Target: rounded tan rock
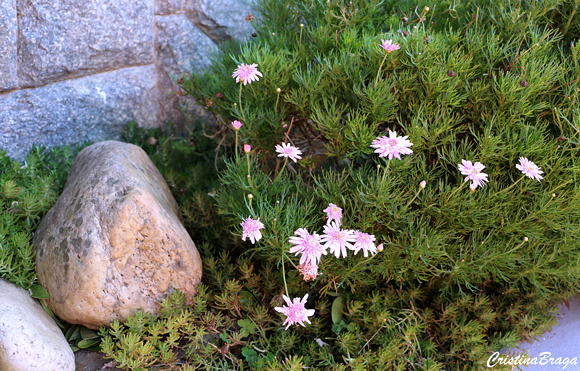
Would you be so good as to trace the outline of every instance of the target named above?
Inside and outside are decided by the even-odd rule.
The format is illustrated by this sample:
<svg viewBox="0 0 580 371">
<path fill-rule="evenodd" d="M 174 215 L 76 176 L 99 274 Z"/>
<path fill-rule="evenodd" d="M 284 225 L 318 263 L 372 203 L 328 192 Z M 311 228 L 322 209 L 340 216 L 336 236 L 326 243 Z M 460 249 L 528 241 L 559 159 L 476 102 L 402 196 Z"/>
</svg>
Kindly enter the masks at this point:
<svg viewBox="0 0 580 371">
<path fill-rule="evenodd" d="M 145 152 L 137 146 L 114 141 L 108 141 L 91 145 L 79 153 L 71 169 L 63 192 L 54 206 L 41 221 L 33 240 L 36 251 L 38 281 L 49 291 L 48 306 L 56 315 L 70 323 L 78 323 L 94 329 L 116 320 L 123 321 L 139 308 L 156 314 L 160 302 L 174 289 L 185 293 L 191 301 L 196 292 L 194 287 L 201 281 L 202 265 L 198 251 L 180 220 L 179 208 L 168 186 Z"/>
</svg>

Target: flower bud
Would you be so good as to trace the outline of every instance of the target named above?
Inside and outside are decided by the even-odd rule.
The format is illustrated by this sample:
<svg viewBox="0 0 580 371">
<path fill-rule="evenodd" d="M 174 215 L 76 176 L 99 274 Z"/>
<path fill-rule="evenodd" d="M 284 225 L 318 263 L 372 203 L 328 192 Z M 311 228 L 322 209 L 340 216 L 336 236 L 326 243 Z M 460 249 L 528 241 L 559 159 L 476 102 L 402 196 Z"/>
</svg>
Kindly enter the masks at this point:
<svg viewBox="0 0 580 371">
<path fill-rule="evenodd" d="M 246 153 L 250 153 L 251 151 L 251 146 L 248 144 L 244 144 L 244 152 Z"/>
<path fill-rule="evenodd" d="M 524 242 L 528 242 L 529 240 L 529 238 L 527 237 L 525 237 L 523 238 Z"/>
<path fill-rule="evenodd" d="M 469 187 L 472 192 L 476 190 L 475 189 L 478 187 L 474 184 L 471 184 L 473 185 L 469 185 L 471 186 Z"/>
<path fill-rule="evenodd" d="M 252 198 L 253 200 L 253 195 L 252 194 L 248 194 L 247 197 L 247 198 L 251 200 Z"/>
<path fill-rule="evenodd" d="M 377 246 L 377 250 L 378 252 L 382 252 L 384 249 L 382 242 L 381 244 Z"/>
<path fill-rule="evenodd" d="M 453 70 L 448 70 L 447 73 L 448 76 L 451 77 L 455 77 L 456 75 L 455 71 Z"/>
<path fill-rule="evenodd" d="M 425 6 L 423 10 L 425 13 L 429 11 L 431 9 L 429 7 Z"/>
<path fill-rule="evenodd" d="M 408 22 L 408 16 L 407 18 L 406 16 L 402 18 L 403 23 L 404 22 Z"/>
<path fill-rule="evenodd" d="M 552 193 L 552 197 L 556 197 L 556 194 L 554 193 Z"/>
<path fill-rule="evenodd" d="M 240 121 L 236 120 L 231 123 L 235 131 L 239 131 L 242 126 L 242 123 Z"/>
<path fill-rule="evenodd" d="M 421 181 L 419 185 L 420 189 L 424 189 L 426 186 L 426 181 L 424 180 L 422 181 Z"/>
<path fill-rule="evenodd" d="M 281 88 L 277 88 L 276 91 L 277 93 L 281 93 Z"/>
<path fill-rule="evenodd" d="M 417 30 L 417 26 L 413 26 L 412 28 L 413 30 Z"/>
<path fill-rule="evenodd" d="M 303 22 L 302 24 L 301 22 L 299 25 L 300 28 L 303 28 L 304 26 Z"/>
<path fill-rule="evenodd" d="M 528 87 L 529 84 L 528 83 L 526 80 L 522 80 L 520 83 L 521 86 L 524 87 Z"/>
</svg>

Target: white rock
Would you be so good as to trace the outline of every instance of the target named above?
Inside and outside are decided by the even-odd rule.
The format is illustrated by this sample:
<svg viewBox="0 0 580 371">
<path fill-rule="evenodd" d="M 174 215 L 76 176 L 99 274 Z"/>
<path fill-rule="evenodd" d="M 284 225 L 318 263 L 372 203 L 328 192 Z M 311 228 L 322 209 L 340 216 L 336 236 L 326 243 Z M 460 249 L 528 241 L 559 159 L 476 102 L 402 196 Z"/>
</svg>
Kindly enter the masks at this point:
<svg viewBox="0 0 580 371">
<path fill-rule="evenodd" d="M 12 284 L 0 279 L 0 371 L 62 371 L 75 370 L 75 362 L 74 355 L 63 334 L 55 322 L 35 299 L 31 298 L 27 291 Z"/>
</svg>

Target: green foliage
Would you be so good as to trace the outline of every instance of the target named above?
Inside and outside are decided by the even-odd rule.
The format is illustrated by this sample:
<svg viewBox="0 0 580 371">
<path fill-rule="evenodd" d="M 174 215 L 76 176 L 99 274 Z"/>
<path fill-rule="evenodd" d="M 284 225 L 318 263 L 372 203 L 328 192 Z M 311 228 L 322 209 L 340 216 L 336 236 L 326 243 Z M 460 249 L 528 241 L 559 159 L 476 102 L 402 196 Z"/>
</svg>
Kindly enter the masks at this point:
<svg viewBox="0 0 580 371">
<path fill-rule="evenodd" d="M 580 190 L 578 185 L 580 136 L 578 40 L 580 27 L 579 1 L 516 1 L 424 2 L 369 0 L 258 0 L 258 16 L 253 22 L 259 36 L 217 55 L 209 72 L 184 79 L 181 89 L 199 100 L 217 119 L 209 131 L 219 143 L 218 165 L 225 158 L 214 203 L 201 206 L 206 210 L 218 211 L 221 240 L 213 240 L 215 248 L 200 248 L 205 258 L 204 281 L 215 292 L 215 307 L 227 318 L 258 322 L 242 304 L 246 287 L 230 280 L 235 271 L 224 257 L 224 250 L 240 254 L 256 275 L 247 286 L 272 320 L 255 349 L 245 346 L 240 354 L 231 350 L 223 356 L 237 366 L 243 360 L 255 369 L 269 369 L 275 360 L 281 368 L 305 367 L 325 369 L 442 369 L 465 370 L 484 369 L 490 352 L 515 345 L 523 338 L 533 338 L 553 325 L 553 302 L 579 292 Z M 321 232 L 325 222 L 322 210 L 331 202 L 343 208 L 344 227 L 374 234 L 385 250 L 367 259 L 359 255 L 341 259 L 323 255 L 317 279 L 306 283 L 297 272 L 298 257 L 289 253 L 289 238 L 299 228 Z M 295 298 L 310 293 L 306 307 L 317 310 L 309 326 L 281 329 L 282 317 L 272 309 L 282 304 L 281 293 Z M 386 130 L 394 130 L 413 142 L 413 154 L 389 161 L 378 158 L 369 144 Z M 484 163 L 490 182 L 470 193 L 456 165 L 464 159 Z M 241 222 L 250 215 L 264 223 L 263 238 L 255 244 L 241 242 Z M 231 74 L 240 63 L 259 65 L 260 79 L 242 87 Z M 523 176 L 515 167 L 519 157 L 526 157 L 542 167 L 544 178 L 541 183 Z M 303 159 L 296 163 L 278 158 L 273 148 L 284 141 L 300 147 Z M 386 54 L 379 46 L 382 38 L 401 44 L 401 49 Z M 251 154 L 239 156 L 242 143 L 252 144 Z M 244 124 L 236 134 L 230 123 L 238 119 Z M 276 354 L 274 361 L 263 354 Z M 328 343 L 321 347 L 314 339 Z"/>
<path fill-rule="evenodd" d="M 65 181 L 75 155 L 79 152 L 82 146 L 55 148 L 49 151 L 41 147 L 34 147 L 23 163 L 14 161 L 7 156 L 5 151 L 0 151 L 0 277 L 26 289 L 31 289 L 32 297 L 45 298 L 47 294 L 45 289 L 34 283 L 36 278 L 34 257 L 35 253 L 31 242 L 33 233 L 42 217 L 56 201 L 64 186 Z"/>
</svg>

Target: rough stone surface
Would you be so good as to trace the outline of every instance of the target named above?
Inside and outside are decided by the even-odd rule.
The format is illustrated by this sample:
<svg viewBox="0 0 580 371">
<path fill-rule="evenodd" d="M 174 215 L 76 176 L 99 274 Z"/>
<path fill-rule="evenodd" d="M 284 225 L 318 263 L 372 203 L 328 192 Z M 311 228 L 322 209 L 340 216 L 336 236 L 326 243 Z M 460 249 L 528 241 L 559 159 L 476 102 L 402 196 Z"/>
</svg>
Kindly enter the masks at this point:
<svg viewBox="0 0 580 371">
<path fill-rule="evenodd" d="M 76 371 L 121 371 L 122 369 L 115 367 L 116 362 L 109 359 L 105 359 L 103 353 L 96 352 L 83 349 L 75 352 L 75 359 Z"/>
<path fill-rule="evenodd" d="M 46 312 L 38 302 L 32 298 L 27 291 L 12 284 L 0 279 L 0 370 L 11 371 L 75 371 L 75 357 L 63 334 L 55 322 Z"/>
<path fill-rule="evenodd" d="M 73 1 L 67 0 L 18 0 L 19 24 L 18 58 L 19 64 L 18 74 L 21 87 L 39 86 L 51 82 L 127 66 L 149 64 L 153 62 L 153 34 L 151 26 L 153 22 L 153 0 L 125 0 L 121 2 L 114 0 Z"/>
<path fill-rule="evenodd" d="M 158 125 L 160 112 L 159 101 L 159 94 L 157 89 L 155 67 L 151 66 L 135 67 L 64 81 L 38 88 L 15 91 L 0 96 L 0 148 L 7 150 L 9 156 L 22 159 L 34 143 L 49 146 L 98 141 L 109 139 L 119 139 L 127 121 L 136 120 L 141 126 L 150 127 Z"/>
<path fill-rule="evenodd" d="M 187 15 L 195 25 L 211 38 L 214 42 L 219 43 L 232 39 L 241 40 L 251 36 L 254 30 L 250 22 L 246 22 L 246 16 L 254 12 L 251 6 L 252 0 L 239 0 L 235 1 L 227 0 L 185 0 L 184 9 Z"/>
<path fill-rule="evenodd" d="M 181 11 L 183 7 L 184 0 L 155 0 L 155 15 L 164 15 Z"/>
<path fill-rule="evenodd" d="M 174 289 L 184 292 L 191 300 L 201 279 L 202 269 L 199 253 L 180 220 L 178 207 L 166 183 L 145 152 L 135 145 L 112 141 L 91 145 L 79 153 L 71 169 L 63 192 L 55 205 L 41 221 L 33 240 L 36 251 L 38 281 L 48 290 L 51 297 L 46 303 L 54 313 L 69 323 L 79 323 L 91 328 L 109 324 L 115 320 L 123 321 L 139 308 L 155 313 L 159 310 L 159 302 Z"/>
<path fill-rule="evenodd" d="M 17 16 L 15 0 L 2 0 L 0 3 L 0 92 L 18 87 L 17 86 Z"/>
<path fill-rule="evenodd" d="M 209 55 L 218 51 L 217 45 L 207 36 L 192 24 L 184 14 L 173 14 L 175 15 L 156 16 L 156 28 L 157 32 L 156 43 L 157 77 L 160 90 L 167 93 L 163 95 L 162 116 L 175 122 L 179 121 L 181 114 L 177 108 L 180 104 L 186 106 L 189 111 L 196 111 L 197 107 L 191 97 L 181 97 L 176 94 L 178 88 L 173 79 L 183 74 L 199 73 L 210 66 Z M 198 112 L 198 116 L 203 115 L 202 111 Z"/>
</svg>

